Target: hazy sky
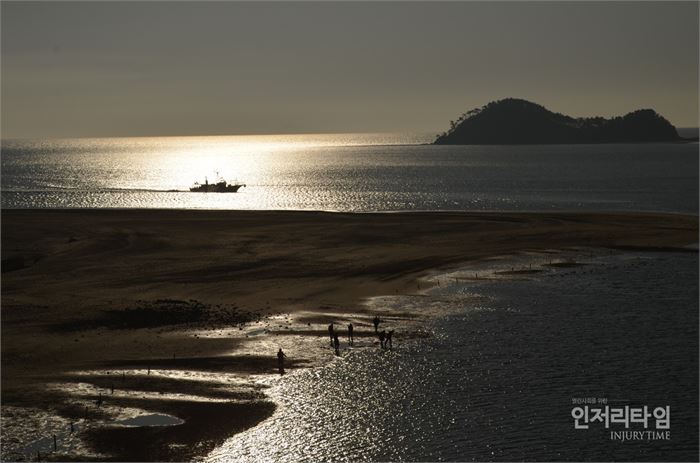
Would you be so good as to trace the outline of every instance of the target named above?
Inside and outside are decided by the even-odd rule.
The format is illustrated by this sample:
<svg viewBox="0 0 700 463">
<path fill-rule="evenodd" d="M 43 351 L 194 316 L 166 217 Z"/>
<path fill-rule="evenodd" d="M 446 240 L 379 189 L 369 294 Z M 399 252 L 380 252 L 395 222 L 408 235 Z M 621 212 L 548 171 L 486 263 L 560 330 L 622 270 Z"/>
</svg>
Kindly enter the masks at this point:
<svg viewBox="0 0 700 463">
<path fill-rule="evenodd" d="M 677 126 L 698 126 L 698 2 L 590 3 L 555 2 L 483 3 L 196 3 L 192 2 L 106 3 L 17 3 L 2 1 L 2 137 L 173 135 L 310 132 L 441 131 L 461 112 L 507 96 L 531 99 L 553 110 L 575 116 L 618 115 L 640 108 L 653 107 Z"/>
</svg>

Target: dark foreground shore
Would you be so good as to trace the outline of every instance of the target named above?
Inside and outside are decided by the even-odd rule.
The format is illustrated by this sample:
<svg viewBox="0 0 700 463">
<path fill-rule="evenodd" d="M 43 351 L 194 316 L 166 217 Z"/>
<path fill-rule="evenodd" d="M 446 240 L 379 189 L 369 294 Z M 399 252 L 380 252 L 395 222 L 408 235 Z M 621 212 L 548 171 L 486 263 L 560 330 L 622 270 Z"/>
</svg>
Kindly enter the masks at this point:
<svg viewBox="0 0 700 463">
<path fill-rule="evenodd" d="M 17 459 L 25 443 L 52 434 L 56 426 L 82 425 L 78 436 L 62 437 L 58 450 L 42 456 L 50 459 L 187 460 L 206 454 L 232 434 L 260 422 L 275 410 L 255 377 L 276 373 L 275 350 L 280 346 L 288 353 L 287 369 L 322 363 L 333 355 L 325 343 L 327 323 L 355 324 L 359 336 L 371 335 L 371 316 L 361 301 L 375 295 L 412 293 L 426 288 L 421 276 L 476 260 L 522 253 L 551 253 L 574 248 L 685 250 L 698 239 L 698 216 L 660 214 L 522 213 L 429 213 L 351 214 L 311 212 L 132 210 L 2 210 L 2 363 L 3 459 Z M 183 425 L 152 428 L 127 428 L 109 424 L 144 411 L 169 414 L 185 420 Z M 381 313 L 384 320 L 409 320 L 421 314 Z M 38 411 L 49 417 L 44 421 L 32 418 Z"/>
</svg>

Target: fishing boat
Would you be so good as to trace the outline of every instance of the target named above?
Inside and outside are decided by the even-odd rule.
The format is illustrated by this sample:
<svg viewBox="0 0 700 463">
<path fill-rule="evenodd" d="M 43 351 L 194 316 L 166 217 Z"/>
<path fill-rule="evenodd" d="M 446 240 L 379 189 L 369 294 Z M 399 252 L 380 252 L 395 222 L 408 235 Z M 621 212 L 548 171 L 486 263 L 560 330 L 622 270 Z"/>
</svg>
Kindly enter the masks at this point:
<svg viewBox="0 0 700 463">
<path fill-rule="evenodd" d="M 205 176 L 205 181 L 203 185 L 197 182 L 190 188 L 190 192 L 203 192 L 226 193 L 233 193 L 237 192 L 240 188 L 245 186 L 245 184 L 235 183 L 229 184 L 223 179 L 219 177 L 215 183 L 209 183 L 207 178 Z"/>
</svg>

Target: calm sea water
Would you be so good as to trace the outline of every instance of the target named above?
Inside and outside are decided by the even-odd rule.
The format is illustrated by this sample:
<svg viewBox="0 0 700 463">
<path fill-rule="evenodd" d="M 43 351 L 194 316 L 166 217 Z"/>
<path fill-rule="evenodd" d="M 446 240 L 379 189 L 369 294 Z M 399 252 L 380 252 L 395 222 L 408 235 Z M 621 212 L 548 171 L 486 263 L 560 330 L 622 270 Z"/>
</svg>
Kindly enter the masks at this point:
<svg viewBox="0 0 700 463">
<path fill-rule="evenodd" d="M 282 404 L 275 414 L 260 425 L 232 438 L 207 458 L 211 461 L 483 461 L 627 461 L 698 461 L 698 255 L 661 253 L 583 258 L 590 265 L 566 270 L 549 270 L 523 281 L 453 284 L 411 304 L 398 298 L 395 303 L 403 309 L 425 310 L 426 306 L 449 307 L 452 314 L 431 324 L 432 338 L 406 342 L 398 332 L 393 352 L 376 348 L 356 349 L 327 367 L 297 372 L 281 379 L 270 392 Z M 579 398 L 607 399 L 609 407 L 670 406 L 670 441 L 622 441 L 610 439 L 610 430 L 625 430 L 625 425 L 592 423 L 588 429 L 574 429 L 572 400 Z M 644 430 L 641 424 L 632 424 L 630 430 Z M 483 295 L 476 303 L 469 296 Z"/>
<path fill-rule="evenodd" d="M 578 209 L 597 210 L 652 210 L 698 213 L 698 144 L 499 146 L 429 146 L 430 134 L 345 134 L 332 135 L 130 138 L 20 141 L 2 141 L 2 208 L 197 208 L 220 209 L 285 209 L 367 211 L 423 210 L 536 210 Z M 237 194 L 192 193 L 187 190 L 196 181 L 213 180 L 217 173 L 229 181 L 238 180 L 247 185 Z"/>
</svg>

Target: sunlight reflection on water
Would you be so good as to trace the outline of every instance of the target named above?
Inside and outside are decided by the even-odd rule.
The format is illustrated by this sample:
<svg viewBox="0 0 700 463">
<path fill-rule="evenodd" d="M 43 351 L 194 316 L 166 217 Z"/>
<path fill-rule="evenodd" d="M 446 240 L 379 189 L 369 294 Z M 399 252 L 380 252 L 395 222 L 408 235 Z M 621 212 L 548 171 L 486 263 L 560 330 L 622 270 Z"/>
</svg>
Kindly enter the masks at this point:
<svg viewBox="0 0 700 463">
<path fill-rule="evenodd" d="M 272 417 L 256 427 L 234 437 L 210 455 L 207 461 L 306 461 L 407 460 L 411 461 L 466 460 L 607 460 L 611 458 L 641 460 L 684 460 L 697 458 L 698 257 L 690 254 L 631 255 L 596 258 L 588 267 L 548 270 L 529 281 L 471 282 L 444 286 L 432 292 L 431 299 L 447 306 L 453 296 L 462 309 L 431 324 L 433 338 L 398 342 L 393 352 L 374 348 L 355 350 L 324 368 L 296 372 L 279 380 L 270 393 L 282 405 Z M 670 405 L 673 411 L 672 441 L 622 443 L 609 440 L 606 429 L 574 430 L 570 415 L 572 398 L 591 396 L 631 400 L 633 405 Z M 488 295 L 475 306 L 464 304 L 463 294 L 475 291 Z"/>
<path fill-rule="evenodd" d="M 144 208 L 273 209 L 365 211 L 494 209 L 498 210 L 583 208 L 660 210 L 698 213 L 698 160 L 696 144 L 501 146 L 444 146 L 420 145 L 431 140 L 430 134 L 329 134 L 320 135 L 130 138 L 24 141 L 2 140 L 2 208 L 87 207 Z M 235 194 L 191 193 L 187 189 L 196 181 L 213 180 L 217 173 L 230 182 L 237 180 L 248 185 Z"/>
</svg>

